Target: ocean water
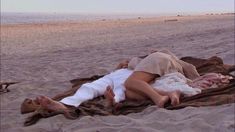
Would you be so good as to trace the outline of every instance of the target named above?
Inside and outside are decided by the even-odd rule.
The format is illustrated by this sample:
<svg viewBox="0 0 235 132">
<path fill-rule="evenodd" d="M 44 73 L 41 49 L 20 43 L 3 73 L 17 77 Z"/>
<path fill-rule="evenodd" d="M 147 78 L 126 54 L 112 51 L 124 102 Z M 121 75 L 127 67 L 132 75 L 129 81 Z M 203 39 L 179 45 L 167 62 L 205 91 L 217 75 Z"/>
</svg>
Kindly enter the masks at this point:
<svg viewBox="0 0 235 132">
<path fill-rule="evenodd" d="M 5 12 L 1 13 L 1 24 L 16 24 L 35 23 L 42 23 L 53 22 L 72 21 L 70 22 L 77 21 L 85 21 L 100 20 L 119 19 L 130 19 L 137 18 L 135 19 L 142 18 L 147 18 L 161 16 L 158 14 L 123 14 L 125 15 L 121 14 L 106 15 L 108 14 L 103 15 L 85 14 L 69 14 L 45 13 L 8 13 Z"/>
</svg>

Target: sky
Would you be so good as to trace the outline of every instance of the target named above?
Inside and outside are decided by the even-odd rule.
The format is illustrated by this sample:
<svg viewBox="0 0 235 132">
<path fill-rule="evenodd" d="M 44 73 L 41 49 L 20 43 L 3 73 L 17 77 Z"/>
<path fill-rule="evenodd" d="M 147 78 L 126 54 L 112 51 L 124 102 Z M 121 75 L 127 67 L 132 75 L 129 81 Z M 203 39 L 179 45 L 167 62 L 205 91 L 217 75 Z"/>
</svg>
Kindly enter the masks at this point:
<svg viewBox="0 0 235 132">
<path fill-rule="evenodd" d="M 103 14 L 120 13 L 199 13 L 230 12 L 234 12 L 234 0 L 1 0 L 1 12 L 33 12 L 66 13 L 99 13 Z"/>
</svg>

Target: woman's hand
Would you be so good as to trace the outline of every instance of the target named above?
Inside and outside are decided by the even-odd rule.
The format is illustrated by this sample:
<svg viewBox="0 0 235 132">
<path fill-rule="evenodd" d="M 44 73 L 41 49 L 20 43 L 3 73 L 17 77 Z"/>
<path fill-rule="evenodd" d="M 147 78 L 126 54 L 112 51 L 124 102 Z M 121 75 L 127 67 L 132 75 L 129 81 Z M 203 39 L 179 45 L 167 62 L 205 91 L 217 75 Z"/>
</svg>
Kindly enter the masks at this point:
<svg viewBox="0 0 235 132">
<path fill-rule="evenodd" d="M 117 67 L 116 69 L 128 68 L 128 66 L 129 60 L 125 60 L 121 62 L 120 62 Z"/>
</svg>

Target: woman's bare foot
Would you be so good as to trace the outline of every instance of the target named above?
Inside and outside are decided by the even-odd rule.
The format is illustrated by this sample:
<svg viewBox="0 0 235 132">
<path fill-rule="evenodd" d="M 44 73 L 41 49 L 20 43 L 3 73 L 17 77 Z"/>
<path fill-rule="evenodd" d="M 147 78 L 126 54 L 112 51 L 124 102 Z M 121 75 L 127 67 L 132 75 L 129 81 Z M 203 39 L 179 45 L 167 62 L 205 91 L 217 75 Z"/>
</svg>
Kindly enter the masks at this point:
<svg viewBox="0 0 235 132">
<path fill-rule="evenodd" d="M 52 112 L 64 112 L 68 111 L 68 108 L 66 106 L 59 102 L 53 100 L 45 96 L 40 96 L 36 98 L 36 100 L 41 106 L 43 108 Z"/>
<path fill-rule="evenodd" d="M 158 107 L 163 108 L 164 108 L 164 105 L 169 101 L 169 97 L 167 96 L 162 96 L 160 100 L 158 100 L 157 105 Z"/>
<path fill-rule="evenodd" d="M 104 96 L 108 104 L 108 107 L 111 107 L 115 104 L 114 97 L 115 96 L 111 87 L 112 86 L 107 86 L 106 90 L 104 94 Z"/>
<path fill-rule="evenodd" d="M 179 97 L 180 99 L 180 91 L 176 90 L 178 91 L 171 92 L 168 94 L 170 98 L 171 102 L 171 105 L 175 106 L 179 104 L 180 102 Z"/>
<path fill-rule="evenodd" d="M 104 94 L 105 98 L 108 103 L 108 106 L 106 106 L 110 108 L 111 106 L 114 110 L 118 110 L 122 105 L 121 103 L 117 103 L 114 101 L 114 97 L 115 95 L 111 87 L 112 86 L 108 86 Z"/>
</svg>

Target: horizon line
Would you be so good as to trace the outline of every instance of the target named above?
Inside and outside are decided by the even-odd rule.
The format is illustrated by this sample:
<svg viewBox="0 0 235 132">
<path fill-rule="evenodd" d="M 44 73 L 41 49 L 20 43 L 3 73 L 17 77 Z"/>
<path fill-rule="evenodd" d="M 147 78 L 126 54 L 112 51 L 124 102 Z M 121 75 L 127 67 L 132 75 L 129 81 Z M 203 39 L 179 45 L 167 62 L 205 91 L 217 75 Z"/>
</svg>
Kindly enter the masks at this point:
<svg viewBox="0 0 235 132">
<path fill-rule="evenodd" d="M 189 15 L 206 14 L 217 13 L 221 14 L 222 13 L 233 13 L 231 14 L 235 13 L 234 11 L 206 11 L 190 12 L 173 12 L 175 13 L 171 12 L 113 12 L 109 13 L 101 12 L 49 12 L 39 11 L 41 12 L 35 11 L 23 11 L 25 12 L 21 11 L 2 11 L 1 14 L 4 13 L 33 13 L 50 14 L 84 14 L 91 15 L 95 14 L 100 15 L 130 15 L 159 15 L 163 14 L 161 15 L 185 15 L 183 14 Z"/>
</svg>

